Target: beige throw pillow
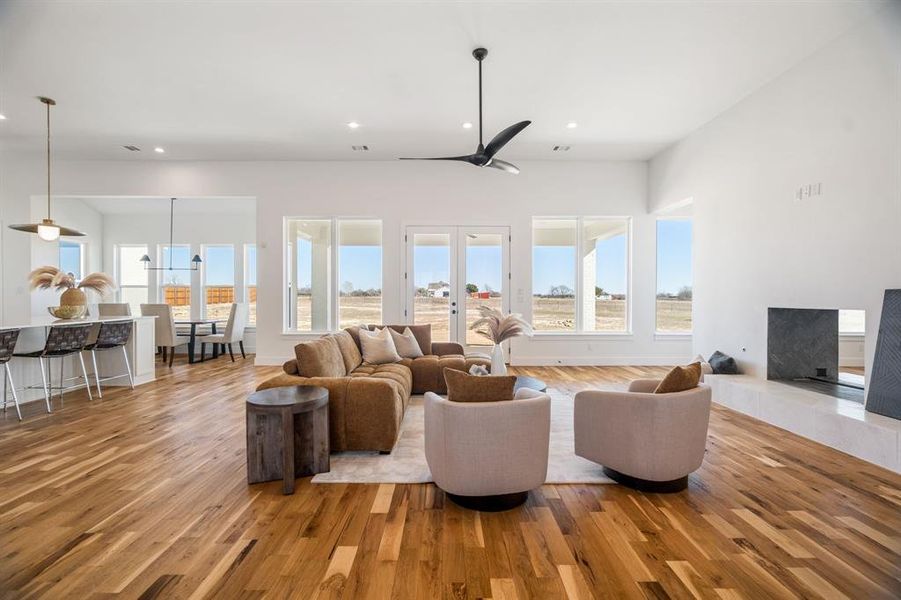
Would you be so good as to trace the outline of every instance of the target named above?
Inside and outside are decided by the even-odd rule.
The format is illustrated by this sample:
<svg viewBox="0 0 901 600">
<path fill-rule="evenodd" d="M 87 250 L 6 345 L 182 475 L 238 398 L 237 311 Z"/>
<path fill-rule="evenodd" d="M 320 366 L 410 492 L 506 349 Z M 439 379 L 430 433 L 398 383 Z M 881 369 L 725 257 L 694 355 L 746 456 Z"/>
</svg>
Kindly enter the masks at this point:
<svg viewBox="0 0 901 600">
<path fill-rule="evenodd" d="M 419 345 L 419 343 L 410 328 L 408 327 L 401 333 L 389 328 L 385 328 L 389 331 L 399 355 L 404 358 L 416 358 L 424 356 L 423 352 Z"/>
<path fill-rule="evenodd" d="M 360 329 L 359 333 L 361 345 L 363 362 L 370 364 L 382 364 L 399 362 L 401 358 L 398 354 L 393 340 L 388 329 L 372 332 Z"/>
</svg>

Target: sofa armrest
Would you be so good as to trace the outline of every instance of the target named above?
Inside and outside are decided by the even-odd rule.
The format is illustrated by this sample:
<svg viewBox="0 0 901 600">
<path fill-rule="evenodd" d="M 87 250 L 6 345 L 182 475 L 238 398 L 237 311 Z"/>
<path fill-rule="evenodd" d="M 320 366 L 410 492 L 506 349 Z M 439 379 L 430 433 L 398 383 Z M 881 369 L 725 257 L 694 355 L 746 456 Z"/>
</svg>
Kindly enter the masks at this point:
<svg viewBox="0 0 901 600">
<path fill-rule="evenodd" d="M 293 375 L 297 375 L 299 371 L 296 359 L 292 359 L 283 363 L 283 370 L 286 374 Z"/>
<path fill-rule="evenodd" d="M 464 351 L 461 344 L 454 342 L 433 342 L 431 346 L 431 354 L 439 356 L 452 355 L 464 355 Z"/>
</svg>

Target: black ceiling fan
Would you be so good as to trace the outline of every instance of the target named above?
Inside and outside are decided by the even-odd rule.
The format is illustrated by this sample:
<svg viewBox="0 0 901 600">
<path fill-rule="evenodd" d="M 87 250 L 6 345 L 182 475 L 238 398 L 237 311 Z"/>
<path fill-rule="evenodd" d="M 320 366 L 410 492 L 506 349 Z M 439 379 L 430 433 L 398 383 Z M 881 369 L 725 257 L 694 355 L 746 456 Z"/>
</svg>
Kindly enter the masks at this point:
<svg viewBox="0 0 901 600">
<path fill-rule="evenodd" d="M 470 155 L 447 157 L 403 158 L 399 160 L 442 160 L 467 162 L 479 167 L 491 167 L 515 174 L 519 174 L 519 168 L 508 162 L 495 158 L 495 156 L 502 148 L 532 122 L 528 120 L 522 121 L 508 127 L 500 132 L 489 142 L 487 146 L 483 144 L 482 109 L 482 62 L 487 55 L 487 48 L 477 48 L 471 53 L 478 62 L 479 74 L 479 143 L 476 152 Z"/>
</svg>

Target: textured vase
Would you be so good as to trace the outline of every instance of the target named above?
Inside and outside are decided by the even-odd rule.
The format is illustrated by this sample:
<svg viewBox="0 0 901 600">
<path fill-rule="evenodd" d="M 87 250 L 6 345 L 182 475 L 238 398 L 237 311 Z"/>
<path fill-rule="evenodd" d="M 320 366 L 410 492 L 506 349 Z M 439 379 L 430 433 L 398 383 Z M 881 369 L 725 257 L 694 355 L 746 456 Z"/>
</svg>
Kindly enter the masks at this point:
<svg viewBox="0 0 901 600">
<path fill-rule="evenodd" d="M 60 306 L 85 306 L 87 302 L 85 292 L 77 288 L 70 288 L 61 295 L 60 302 Z"/>
<path fill-rule="evenodd" d="M 496 344 L 493 349 L 491 357 L 491 361 L 490 374 L 496 376 L 500 376 L 508 374 L 505 362 L 505 358 L 503 350 L 500 344 Z"/>
</svg>

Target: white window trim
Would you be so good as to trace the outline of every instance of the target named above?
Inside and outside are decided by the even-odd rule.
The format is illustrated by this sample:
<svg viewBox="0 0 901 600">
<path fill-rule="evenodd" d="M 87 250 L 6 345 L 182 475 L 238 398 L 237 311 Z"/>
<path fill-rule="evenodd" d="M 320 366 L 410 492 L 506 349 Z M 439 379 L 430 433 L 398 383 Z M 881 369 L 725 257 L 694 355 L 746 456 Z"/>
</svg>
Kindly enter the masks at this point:
<svg viewBox="0 0 901 600">
<path fill-rule="evenodd" d="M 244 243 L 242 246 L 243 250 L 241 260 L 242 271 L 243 275 L 242 280 L 242 294 L 243 302 L 250 304 L 249 293 L 250 286 L 257 287 L 257 297 L 259 292 L 258 283 L 249 284 L 248 280 L 249 270 L 249 249 L 254 248 L 257 255 L 255 260 L 258 256 L 259 249 L 256 243 Z M 256 322 L 253 323 L 248 323 L 245 330 L 256 330 Z M 259 278 L 258 265 L 258 260 L 256 260 L 257 278 Z"/>
<path fill-rule="evenodd" d="M 694 261 L 694 246 L 695 240 L 693 219 L 689 216 L 659 216 L 655 219 L 654 230 L 655 241 L 654 248 L 655 269 L 654 288 L 654 313 L 655 339 L 660 340 L 675 340 L 679 338 L 687 339 L 691 340 L 693 333 L 693 317 L 692 320 L 692 329 L 687 331 L 661 331 L 658 327 L 657 298 L 658 291 L 657 290 L 659 279 L 659 221 L 687 221 L 692 222 L 691 255 L 692 265 L 692 280 L 691 284 L 693 289 Z"/>
<path fill-rule="evenodd" d="M 577 216 L 572 215 L 564 216 L 533 216 L 530 229 L 530 256 L 534 257 L 535 239 L 535 221 L 568 220 L 576 220 L 575 263 L 575 329 L 571 331 L 555 331 L 533 330 L 533 336 L 545 339 L 556 337 L 570 339 L 582 337 L 589 338 L 629 338 L 633 337 L 632 320 L 632 305 L 633 221 L 632 216 L 597 216 L 593 215 Z M 584 285 L 584 269 L 579 250 L 582 246 L 584 233 L 584 221 L 609 220 L 626 221 L 626 294 L 625 319 L 626 329 L 621 331 L 605 331 L 585 330 L 583 320 L 582 294 Z M 530 294 L 531 321 L 534 327 L 534 280 Z M 531 271 L 532 280 L 534 278 L 534 260 Z"/>
<path fill-rule="evenodd" d="M 282 281 L 283 299 L 282 313 L 283 317 L 282 336 L 296 336 L 323 335 L 337 331 L 339 319 L 339 254 L 340 242 L 338 238 L 339 222 L 348 221 L 372 221 L 379 222 L 382 253 L 382 298 L 380 306 L 384 318 L 384 224 L 382 218 L 367 216 L 308 216 L 283 216 L 283 236 L 282 245 L 283 277 Z M 295 291 L 289 284 L 295 287 L 297 282 L 293 280 L 296 267 L 293 262 L 294 248 L 294 241 L 290 239 L 290 222 L 299 220 L 322 221 L 330 221 L 330 250 L 329 261 L 330 265 L 329 298 L 327 320 L 328 329 L 322 330 L 299 330 L 291 326 L 291 322 L 296 319 L 296 300 Z"/>
</svg>

